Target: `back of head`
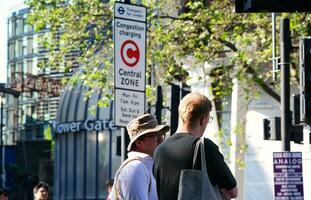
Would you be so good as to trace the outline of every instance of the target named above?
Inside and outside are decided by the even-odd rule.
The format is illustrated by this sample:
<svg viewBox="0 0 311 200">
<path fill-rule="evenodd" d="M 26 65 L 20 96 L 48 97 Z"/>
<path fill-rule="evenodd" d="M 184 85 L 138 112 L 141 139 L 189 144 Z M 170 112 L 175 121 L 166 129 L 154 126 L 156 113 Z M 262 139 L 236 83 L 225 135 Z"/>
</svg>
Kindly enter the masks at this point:
<svg viewBox="0 0 311 200">
<path fill-rule="evenodd" d="M 202 117 L 203 116 L 209 114 L 212 108 L 212 105 L 209 99 L 204 95 L 198 92 L 194 92 L 187 94 L 181 101 L 178 109 L 179 113 L 179 118 L 183 124 L 187 122 L 190 126 L 194 126 L 196 121 Z"/>
</svg>

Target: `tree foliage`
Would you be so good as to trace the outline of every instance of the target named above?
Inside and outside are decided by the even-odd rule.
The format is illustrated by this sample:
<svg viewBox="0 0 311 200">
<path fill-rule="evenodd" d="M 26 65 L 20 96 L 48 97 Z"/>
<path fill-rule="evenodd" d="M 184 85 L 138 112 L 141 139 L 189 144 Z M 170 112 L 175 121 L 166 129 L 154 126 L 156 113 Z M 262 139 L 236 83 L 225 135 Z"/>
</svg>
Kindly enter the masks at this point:
<svg viewBox="0 0 311 200">
<path fill-rule="evenodd" d="M 234 1 L 228 0 L 188 0 L 184 1 L 170 0 L 146 0 L 140 2 L 148 8 L 147 72 L 155 74 L 155 80 L 160 84 L 166 81 L 187 81 L 188 74 L 184 67 L 190 58 L 192 64 L 191 69 L 200 66 L 205 62 L 211 63 L 214 67 L 212 71 L 206 72 L 213 78 L 215 95 L 220 98 L 229 94 L 232 88 L 231 78 L 235 77 L 246 84 L 245 90 L 250 96 L 254 95 L 254 88 L 260 88 L 279 101 L 277 84 L 271 80 L 272 33 L 271 22 L 271 14 L 267 13 L 253 14 L 235 14 L 234 9 Z M 29 23 L 34 24 L 35 30 L 50 29 L 41 42 L 48 51 L 48 62 L 41 67 L 57 68 L 67 71 L 73 71 L 74 62 L 78 63 L 80 71 L 72 76 L 71 81 L 83 80 L 90 88 L 101 88 L 106 91 L 111 91 L 113 84 L 112 71 L 113 49 L 112 31 L 113 7 L 113 1 L 107 2 L 103 0 L 25 0 L 31 10 L 28 19 Z M 279 32 L 279 22 L 282 17 L 290 17 L 291 23 L 293 46 L 297 46 L 298 37 L 310 35 L 311 30 L 310 15 L 298 13 L 293 14 L 283 14 L 277 16 L 277 32 Z M 292 66 L 294 75 L 297 75 L 297 54 L 293 54 Z M 68 59 L 68 54 L 76 51 L 76 60 Z M 201 74 L 197 79 L 202 80 L 208 74 Z M 297 48 L 293 48 L 293 52 L 297 52 Z"/>
</svg>

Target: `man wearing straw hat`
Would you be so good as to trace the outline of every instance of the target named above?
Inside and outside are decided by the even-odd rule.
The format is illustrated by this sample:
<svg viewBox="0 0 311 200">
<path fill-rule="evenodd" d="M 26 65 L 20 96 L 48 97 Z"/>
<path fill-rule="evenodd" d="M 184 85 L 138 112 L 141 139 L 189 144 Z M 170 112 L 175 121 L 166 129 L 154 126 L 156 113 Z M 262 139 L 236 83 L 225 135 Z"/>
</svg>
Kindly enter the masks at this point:
<svg viewBox="0 0 311 200">
<path fill-rule="evenodd" d="M 121 199 L 132 200 L 157 200 L 156 184 L 152 173 L 153 159 L 153 154 L 156 147 L 163 141 L 165 133 L 169 130 L 169 127 L 165 125 L 158 125 L 157 121 L 153 115 L 145 114 L 129 122 L 127 128 L 130 139 L 130 142 L 127 149 L 129 151 L 128 155 L 128 159 L 123 162 L 115 174 L 115 181 L 111 192 L 108 199 L 115 200 Z"/>
<path fill-rule="evenodd" d="M 160 200 L 176 200 L 178 196 L 180 174 L 182 169 L 192 169 L 194 149 L 198 140 L 202 137 L 207 125 L 210 120 L 210 112 L 212 108 L 212 105 L 209 99 L 205 96 L 197 92 L 193 92 L 186 95 L 181 101 L 178 109 L 179 113 L 179 123 L 177 133 L 167 139 L 156 149 L 154 159 L 154 175 L 156 180 L 158 196 Z M 230 170 L 224 161 L 223 155 L 219 151 L 217 145 L 207 138 L 204 138 L 204 145 L 206 161 L 207 171 L 211 184 L 216 185 L 221 189 L 223 197 L 226 199 L 236 198 L 237 194 L 237 184 L 235 179 Z"/>
</svg>

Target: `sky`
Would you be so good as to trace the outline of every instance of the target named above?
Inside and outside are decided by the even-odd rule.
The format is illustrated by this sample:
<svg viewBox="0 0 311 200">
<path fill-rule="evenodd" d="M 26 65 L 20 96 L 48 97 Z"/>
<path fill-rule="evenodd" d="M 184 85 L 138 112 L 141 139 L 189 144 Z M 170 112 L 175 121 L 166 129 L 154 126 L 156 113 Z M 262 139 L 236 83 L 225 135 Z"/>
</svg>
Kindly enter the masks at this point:
<svg viewBox="0 0 311 200">
<path fill-rule="evenodd" d="M 6 77 L 7 57 L 7 20 L 9 16 L 11 10 L 14 6 L 22 3 L 24 1 L 22 0 L 0 0 L 0 81 L 1 83 L 5 83 L 6 81 Z"/>
</svg>

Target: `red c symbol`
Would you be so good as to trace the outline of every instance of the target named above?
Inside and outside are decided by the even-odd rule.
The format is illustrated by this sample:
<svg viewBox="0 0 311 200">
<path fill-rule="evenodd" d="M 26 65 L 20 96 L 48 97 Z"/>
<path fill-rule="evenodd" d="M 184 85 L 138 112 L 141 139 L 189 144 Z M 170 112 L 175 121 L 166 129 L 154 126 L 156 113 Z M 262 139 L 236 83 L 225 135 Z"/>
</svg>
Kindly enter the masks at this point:
<svg viewBox="0 0 311 200">
<path fill-rule="evenodd" d="M 139 49 L 137 45 L 134 41 L 130 40 L 126 40 L 121 46 L 121 57 L 123 62 L 129 67 L 133 67 L 138 63 L 140 56 L 140 54 Z"/>
</svg>

